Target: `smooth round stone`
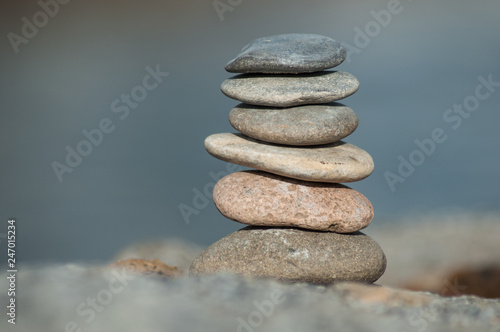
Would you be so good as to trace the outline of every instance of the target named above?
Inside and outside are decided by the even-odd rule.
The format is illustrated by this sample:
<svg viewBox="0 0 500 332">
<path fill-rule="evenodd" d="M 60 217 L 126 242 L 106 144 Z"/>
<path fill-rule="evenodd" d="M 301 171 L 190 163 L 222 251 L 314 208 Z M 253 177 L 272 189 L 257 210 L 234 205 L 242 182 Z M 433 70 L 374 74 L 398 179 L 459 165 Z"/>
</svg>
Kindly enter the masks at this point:
<svg viewBox="0 0 500 332">
<path fill-rule="evenodd" d="M 225 67 L 228 72 L 237 73 L 300 73 L 320 71 L 335 67 L 345 60 L 347 53 L 344 47 L 338 42 L 330 38 L 324 36 L 313 34 L 288 34 L 278 35 L 256 39 L 242 49 L 241 53 L 234 59 L 229 62 Z"/>
<path fill-rule="evenodd" d="M 373 219 L 373 207 L 369 200 L 359 192 L 341 184 L 308 182 L 287 178 L 261 171 L 244 171 L 230 174 L 218 181 L 213 191 L 213 200 L 219 211 L 227 218 L 245 224 L 256 226 L 281 227 L 296 227 L 320 231 L 330 231 L 340 233 L 351 233 L 367 227 Z"/>
<path fill-rule="evenodd" d="M 299 105 L 328 103 L 334 101 L 342 99 L 351 95 L 357 91 L 359 87 L 359 81 L 351 74 L 339 71 L 325 71 L 308 74 L 286 75 L 272 75 L 244 74 L 235 76 L 225 80 L 221 86 L 221 90 L 226 96 L 248 104 L 263 106 L 282 107 L 287 107 Z"/>
<path fill-rule="evenodd" d="M 338 183 L 359 181 L 367 177 L 373 172 L 374 164 L 370 155 L 365 151 L 353 145 L 341 141 L 324 145 L 304 147 L 297 147 L 278 145 L 258 141 L 240 134 L 223 133 L 211 135 L 205 139 L 205 147 L 212 156 L 225 161 L 288 177 L 306 181 Z"/>
<path fill-rule="evenodd" d="M 289 228 L 269 228 L 249 226 L 227 236 L 210 246 L 195 259 L 190 268 L 190 275 L 200 275 L 226 273 L 242 275 L 246 277 L 269 278 L 275 278 L 283 281 L 304 282 L 319 284 L 327 284 L 340 281 L 356 281 L 368 283 L 374 282 L 384 273 L 386 265 L 386 258 L 380 246 L 371 238 L 360 232 L 349 234 L 339 234 L 331 232 L 318 232 Z"/>
<path fill-rule="evenodd" d="M 336 142 L 349 135 L 357 128 L 359 119 L 352 109 L 339 103 L 330 103 L 332 104 L 298 106 L 290 108 L 270 108 L 241 104 L 231 110 L 229 117 L 229 121 L 234 128 L 247 136 L 267 142 L 289 145 L 318 145 Z"/>
</svg>

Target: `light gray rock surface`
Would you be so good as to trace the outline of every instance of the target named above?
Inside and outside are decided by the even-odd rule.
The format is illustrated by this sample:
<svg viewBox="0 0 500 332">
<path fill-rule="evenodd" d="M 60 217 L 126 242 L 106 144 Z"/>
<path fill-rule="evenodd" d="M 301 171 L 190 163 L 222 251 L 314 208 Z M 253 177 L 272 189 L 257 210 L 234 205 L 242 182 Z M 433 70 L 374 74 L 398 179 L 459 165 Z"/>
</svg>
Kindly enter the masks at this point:
<svg viewBox="0 0 500 332">
<path fill-rule="evenodd" d="M 294 33 L 265 37 L 257 39 L 244 47 L 239 55 L 228 63 L 225 68 L 228 72 L 239 73 L 302 73 L 319 71 L 335 67 L 345 60 L 347 53 L 344 47 L 338 42 L 330 38 L 323 36 L 314 34 Z"/>
<path fill-rule="evenodd" d="M 327 284 L 340 281 L 357 281 L 369 283 L 376 281 L 385 272 L 386 262 L 385 256 L 379 245 L 369 237 L 360 232 L 349 234 L 339 234 L 331 232 L 319 232 L 303 230 L 292 228 L 258 227 L 248 226 L 223 238 L 210 246 L 195 259 L 189 271 L 190 275 L 206 275 L 224 273 L 236 274 L 247 277 L 272 278 L 284 281 L 313 283 L 318 284 Z"/>
<path fill-rule="evenodd" d="M 213 199 L 218 210 L 227 218 L 245 224 L 257 226 L 296 227 L 313 230 L 341 233 L 351 233 L 367 227 L 373 218 L 373 207 L 369 200 L 359 192 L 343 185 L 326 183 L 309 182 L 291 179 L 260 171 L 244 171 L 230 174 L 219 180 L 213 191 Z"/>
<path fill-rule="evenodd" d="M 367 152 L 353 145 L 341 141 L 329 144 L 309 147 L 295 147 L 272 144 L 254 140 L 241 134 L 223 133 L 211 135 L 205 139 L 205 147 L 211 155 L 225 161 L 288 177 L 306 181 L 335 183 L 352 182 L 362 180 L 371 174 L 374 168 L 373 160 Z"/>
<path fill-rule="evenodd" d="M 348 97 L 357 91 L 359 87 L 359 81 L 351 74 L 339 71 L 326 71 L 307 74 L 285 75 L 274 75 L 244 74 L 235 76 L 225 80 L 221 86 L 221 91 L 227 96 L 233 99 L 249 104 L 253 105 L 277 107 L 287 107 L 299 105 L 328 103 Z"/>
<path fill-rule="evenodd" d="M 231 110 L 229 117 L 230 124 L 238 131 L 250 137 L 267 142 L 289 145 L 316 145 L 332 143 L 340 140 L 348 136 L 357 128 L 359 120 L 356 114 L 348 107 L 339 103 L 332 103 L 323 105 L 308 105 L 289 108 L 270 108 L 241 104 Z"/>
</svg>

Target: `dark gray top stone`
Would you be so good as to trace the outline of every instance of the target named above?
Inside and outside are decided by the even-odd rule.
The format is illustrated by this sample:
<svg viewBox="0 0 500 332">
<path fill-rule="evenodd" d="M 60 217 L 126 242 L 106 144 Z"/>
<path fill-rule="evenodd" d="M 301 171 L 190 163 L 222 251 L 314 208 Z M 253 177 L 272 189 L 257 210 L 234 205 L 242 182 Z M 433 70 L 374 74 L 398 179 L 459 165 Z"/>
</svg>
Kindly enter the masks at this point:
<svg viewBox="0 0 500 332">
<path fill-rule="evenodd" d="M 242 49 L 241 53 L 227 64 L 225 68 L 228 72 L 239 73 L 303 73 L 319 71 L 335 67 L 344 61 L 347 53 L 344 47 L 338 42 L 330 38 L 324 36 L 313 34 L 305 34 L 295 33 L 293 34 L 285 34 L 272 36 L 256 39 Z"/>
</svg>

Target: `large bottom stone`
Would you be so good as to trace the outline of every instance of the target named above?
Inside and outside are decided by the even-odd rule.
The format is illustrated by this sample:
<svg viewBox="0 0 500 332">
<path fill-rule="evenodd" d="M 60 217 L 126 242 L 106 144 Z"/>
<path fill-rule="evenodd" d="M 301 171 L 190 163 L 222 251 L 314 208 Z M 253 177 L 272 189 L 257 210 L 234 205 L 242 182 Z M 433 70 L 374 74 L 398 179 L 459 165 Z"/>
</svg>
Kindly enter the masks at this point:
<svg viewBox="0 0 500 332">
<path fill-rule="evenodd" d="M 329 232 L 319 232 L 303 230 L 292 228 L 270 228 L 250 226 L 246 227 L 223 238 L 210 246 L 195 259 L 190 268 L 190 275 L 200 275 L 224 273 L 236 274 L 248 277 L 267 278 L 273 278 L 284 281 L 297 282 L 305 282 L 319 284 L 327 284 L 340 281 L 356 281 L 368 283 L 374 282 L 384 273 L 386 265 L 386 258 L 380 246 L 371 238 L 360 232 L 349 234 L 340 234 Z"/>
</svg>

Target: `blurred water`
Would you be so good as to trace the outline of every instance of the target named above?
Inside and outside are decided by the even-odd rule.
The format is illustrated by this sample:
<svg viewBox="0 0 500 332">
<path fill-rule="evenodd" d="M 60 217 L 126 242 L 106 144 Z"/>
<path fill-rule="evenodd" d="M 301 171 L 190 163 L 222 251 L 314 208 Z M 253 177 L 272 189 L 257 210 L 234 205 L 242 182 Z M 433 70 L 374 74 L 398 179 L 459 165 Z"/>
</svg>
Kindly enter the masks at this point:
<svg viewBox="0 0 500 332">
<path fill-rule="evenodd" d="M 132 242 L 158 237 L 182 237 L 207 245 L 242 226 L 221 217 L 211 202 L 191 216 L 187 225 L 178 208 L 181 203 L 193 207 L 193 188 L 201 190 L 213 180 L 208 173 L 225 171 L 226 164 L 209 156 L 203 148 L 203 139 L 211 133 L 233 131 L 227 119 L 230 109 L 238 103 L 223 96 L 218 89 L 221 81 L 230 76 L 222 67 L 247 43 L 257 37 L 290 32 L 306 32 L 322 34 L 355 46 L 355 27 L 362 29 L 376 21 L 371 13 L 386 9 L 389 1 L 245 1 L 224 13 L 221 21 L 211 1 L 101 1 L 71 2 L 60 6 L 59 12 L 15 53 L 7 37 L 1 42 L 0 113 L 0 219 L 5 228 L 7 217 L 17 217 L 20 260 L 43 260 L 108 259 L 120 248 Z M 337 69 L 353 73 L 362 82 L 359 92 L 341 102 L 356 110 L 361 124 L 348 141 L 365 149 L 375 158 L 376 170 L 369 178 L 351 186 L 366 195 L 374 204 L 376 215 L 374 226 L 413 214 L 461 209 L 468 211 L 497 211 L 500 196 L 498 168 L 499 158 L 500 92 L 495 92 L 455 130 L 442 119 L 445 111 L 475 92 L 479 75 L 500 81 L 499 1 L 402 1 L 396 15 L 364 46 Z M 416 147 L 414 140 L 429 138 L 434 128 L 443 128 L 448 138 L 392 193 L 384 177 L 386 170 L 397 174 L 398 155 L 407 158 Z M 59 182 L 51 166 L 52 161 L 64 162 L 68 145 L 74 148 L 83 139 L 82 130 L 93 130 L 103 118 L 109 118 L 115 127 L 81 164 Z M 122 120 L 110 109 L 113 101 L 142 83 L 147 66 L 157 66 L 171 74 Z M 20 34 L 23 15 L 30 19 L 41 8 L 34 0 L 0 5 L 0 28 L 5 37 L 10 31 Z"/>
</svg>

